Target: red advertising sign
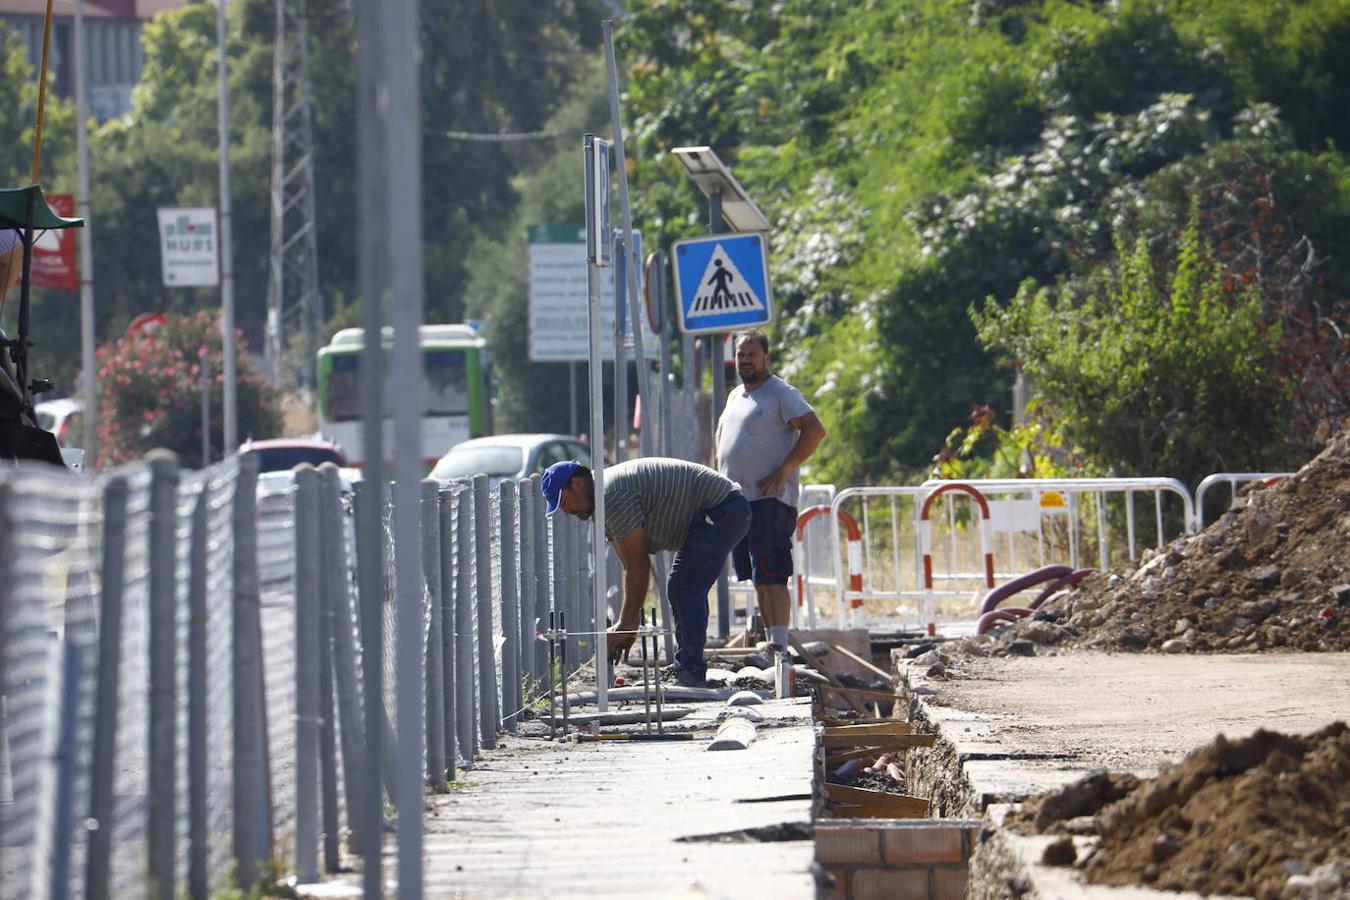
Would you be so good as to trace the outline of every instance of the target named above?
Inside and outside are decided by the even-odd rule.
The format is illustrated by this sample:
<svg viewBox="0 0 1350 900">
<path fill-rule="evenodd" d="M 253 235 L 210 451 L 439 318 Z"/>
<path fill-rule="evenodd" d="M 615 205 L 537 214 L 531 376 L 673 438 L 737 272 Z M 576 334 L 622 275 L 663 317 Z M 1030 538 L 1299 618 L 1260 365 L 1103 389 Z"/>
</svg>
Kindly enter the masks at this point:
<svg viewBox="0 0 1350 900">
<path fill-rule="evenodd" d="M 73 292 L 79 290 L 79 276 L 76 258 L 76 241 L 75 228 L 40 231 L 34 240 L 32 253 L 31 284 L 38 286 Z M 75 199 L 73 195 L 53 194 L 46 197 L 48 204 L 60 216 L 68 218 L 75 216 Z"/>
</svg>

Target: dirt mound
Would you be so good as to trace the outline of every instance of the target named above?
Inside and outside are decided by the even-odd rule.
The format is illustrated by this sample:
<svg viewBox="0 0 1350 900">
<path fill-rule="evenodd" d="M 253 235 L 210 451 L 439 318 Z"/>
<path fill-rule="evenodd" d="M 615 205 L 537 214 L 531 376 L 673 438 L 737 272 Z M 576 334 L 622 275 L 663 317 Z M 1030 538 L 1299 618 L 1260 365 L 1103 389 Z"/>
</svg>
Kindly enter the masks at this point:
<svg viewBox="0 0 1350 900">
<path fill-rule="evenodd" d="M 1033 620 L 1024 620 L 984 650 L 1026 652 L 1025 642 L 1116 650 L 1161 650 L 1167 652 L 1245 652 L 1275 648 L 1309 651 L 1350 650 L 1350 429 L 1345 429 L 1319 455 L 1291 478 L 1269 487 L 1256 484 L 1205 532 L 1180 538 L 1162 550 L 1148 553 L 1137 570 L 1090 576 L 1076 590 L 1046 604 Z"/>
<path fill-rule="evenodd" d="M 1340 721 L 1310 736 L 1293 736 L 1261 731 L 1232 743 L 1221 736 L 1153 779 L 1137 781 L 1131 776 L 1100 774 L 1028 801 L 1009 818 L 1009 827 L 1026 832 L 1099 835 L 1097 845 L 1083 854 L 1058 844 L 1061 865 L 1076 862 L 1089 882 L 1113 885 L 1146 884 L 1155 888 L 1271 898 L 1350 896 L 1350 729 Z"/>
</svg>

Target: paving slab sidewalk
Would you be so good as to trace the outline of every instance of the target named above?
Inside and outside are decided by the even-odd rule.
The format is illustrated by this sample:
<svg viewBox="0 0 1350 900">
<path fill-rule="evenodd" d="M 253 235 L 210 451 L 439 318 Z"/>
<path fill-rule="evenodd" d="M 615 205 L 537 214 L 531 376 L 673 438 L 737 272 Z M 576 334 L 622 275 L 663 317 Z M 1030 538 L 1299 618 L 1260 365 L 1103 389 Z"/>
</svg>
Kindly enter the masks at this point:
<svg viewBox="0 0 1350 900">
<path fill-rule="evenodd" d="M 500 749 L 484 753 L 470 771 L 459 773 L 463 786 L 447 794 L 429 797 L 425 825 L 425 896 L 429 898 L 588 897 L 727 897 L 769 896 L 786 899 L 814 897 L 810 840 L 740 843 L 678 840 L 751 828 L 809 821 L 812 740 L 807 701 L 772 702 L 756 708 L 767 717 L 750 749 L 740 752 L 705 752 L 717 714 L 727 708 L 722 704 L 705 704 L 680 726 L 701 725 L 703 740 L 662 743 L 560 743 L 506 736 Z M 386 872 L 396 872 L 396 858 L 386 855 Z"/>
<path fill-rule="evenodd" d="M 924 679 L 910 666 L 903 672 L 908 686 L 918 690 L 918 717 L 927 721 L 951 745 L 975 798 L 988 802 L 1019 800 L 1037 791 L 1061 785 L 1102 767 L 1151 777 L 1165 761 L 1178 759 L 1222 733 L 1234 739 L 1259 729 L 1307 734 L 1350 715 L 1350 653 L 1291 653 L 1176 655 L 1075 652 L 1035 658 L 970 658 L 948 668 L 950 679 Z"/>
</svg>

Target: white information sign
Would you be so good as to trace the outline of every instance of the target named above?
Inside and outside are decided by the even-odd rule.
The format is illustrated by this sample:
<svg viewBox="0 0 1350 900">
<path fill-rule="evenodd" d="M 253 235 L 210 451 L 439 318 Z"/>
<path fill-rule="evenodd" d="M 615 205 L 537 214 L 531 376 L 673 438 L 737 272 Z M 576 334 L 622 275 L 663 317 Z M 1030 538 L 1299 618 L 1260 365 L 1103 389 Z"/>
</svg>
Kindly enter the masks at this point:
<svg viewBox="0 0 1350 900">
<path fill-rule="evenodd" d="M 187 208 L 163 207 L 158 209 L 158 220 L 162 259 L 163 284 L 173 287 L 217 286 L 219 282 L 219 265 L 216 211 L 214 207 Z"/>
<path fill-rule="evenodd" d="M 529 359 L 533 362 L 585 362 L 589 356 L 586 228 L 580 225 L 537 225 L 529 228 Z M 612 336 L 615 325 L 615 297 L 614 278 L 621 268 L 614 265 L 600 275 L 600 285 L 603 332 L 602 348 L 605 361 L 613 362 L 614 350 Z M 644 335 L 649 348 L 654 338 L 643 317 Z M 640 247 L 640 232 L 634 233 Z"/>
</svg>

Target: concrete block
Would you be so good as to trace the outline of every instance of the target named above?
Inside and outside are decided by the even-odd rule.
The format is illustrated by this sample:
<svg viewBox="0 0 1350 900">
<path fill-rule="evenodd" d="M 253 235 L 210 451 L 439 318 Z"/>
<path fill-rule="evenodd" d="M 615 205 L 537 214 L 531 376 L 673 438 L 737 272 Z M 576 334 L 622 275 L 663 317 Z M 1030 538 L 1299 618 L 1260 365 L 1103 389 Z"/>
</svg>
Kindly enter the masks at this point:
<svg viewBox="0 0 1350 900">
<path fill-rule="evenodd" d="M 964 897 L 968 875 L 968 869 L 962 868 L 934 868 L 933 873 L 933 900 L 960 900 Z"/>
<path fill-rule="evenodd" d="M 850 873 L 848 869 L 840 867 L 831 867 L 824 870 L 829 877 L 832 884 L 819 886 L 816 896 L 816 900 L 848 900 L 848 890 Z"/>
<path fill-rule="evenodd" d="M 849 895 L 852 900 L 930 900 L 930 869 L 879 869 L 859 868 L 853 872 Z"/>
<path fill-rule="evenodd" d="M 816 861 L 823 866 L 830 867 L 852 864 L 881 864 L 882 857 L 880 832 L 876 829 L 851 825 L 840 827 L 832 827 L 831 823 L 821 820 L 816 822 L 814 843 Z"/>
<path fill-rule="evenodd" d="M 713 740 L 707 747 L 707 751 L 742 750 L 747 749 L 754 739 L 756 732 L 755 725 L 746 718 L 738 717 L 726 720 L 719 728 Z"/>
<path fill-rule="evenodd" d="M 966 861 L 963 849 L 963 829 L 953 824 L 928 824 L 916 819 L 913 823 L 897 823 L 886 830 L 883 835 L 883 849 L 884 859 L 888 864 L 901 865 L 923 865 L 935 863 L 960 863 Z"/>
</svg>

